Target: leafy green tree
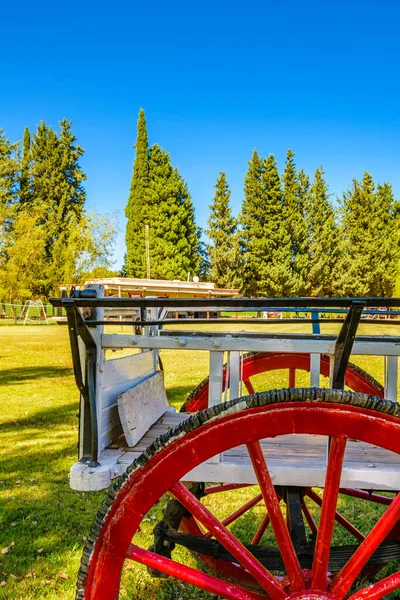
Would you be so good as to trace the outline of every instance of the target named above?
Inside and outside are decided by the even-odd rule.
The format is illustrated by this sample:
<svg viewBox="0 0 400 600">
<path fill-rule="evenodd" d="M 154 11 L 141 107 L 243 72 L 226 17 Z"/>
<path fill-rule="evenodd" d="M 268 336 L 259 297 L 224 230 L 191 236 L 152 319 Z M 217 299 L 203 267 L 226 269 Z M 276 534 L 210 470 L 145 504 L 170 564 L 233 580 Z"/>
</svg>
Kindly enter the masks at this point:
<svg viewBox="0 0 400 600">
<path fill-rule="evenodd" d="M 6 138 L 3 131 L 0 128 L 0 252 L 4 251 L 4 248 L 7 244 L 7 236 L 13 224 L 13 219 L 14 207 L 18 199 L 18 192 L 17 185 L 19 173 L 19 167 L 18 144 L 12 144 Z"/>
<path fill-rule="evenodd" d="M 45 246 L 44 229 L 40 225 L 40 214 L 34 210 L 15 210 L 12 230 L 8 233 L 7 255 L 0 257 L 0 299 L 11 303 L 29 298 L 34 295 L 37 288 L 41 288 L 44 284 L 43 280 L 46 267 Z"/>
<path fill-rule="evenodd" d="M 29 129 L 25 126 L 22 147 L 21 168 L 20 187 L 20 203 L 23 204 L 28 202 L 32 200 L 31 177 L 31 138 Z"/>
<path fill-rule="evenodd" d="M 334 292 L 334 283 L 336 275 L 336 269 L 339 252 L 339 242 L 335 211 L 329 200 L 328 188 L 324 176 L 324 172 L 322 166 L 316 169 L 313 183 L 310 189 L 307 212 L 308 230 L 308 256 L 307 279 L 307 295 L 327 297 L 332 296 Z"/>
<path fill-rule="evenodd" d="M 152 278 L 163 279 L 186 279 L 189 272 L 194 276 L 200 267 L 199 240 L 200 232 L 195 223 L 194 209 L 187 186 L 177 169 L 172 166 L 169 154 L 156 144 L 151 147 L 149 165 L 149 180 L 148 187 L 145 191 L 145 202 L 142 208 L 142 226 L 148 224 L 150 256 L 150 268 Z"/>
<path fill-rule="evenodd" d="M 308 191 L 309 183 L 307 177 L 303 171 L 300 178 L 296 168 L 294 158 L 295 154 L 290 148 L 287 152 L 285 168 L 282 178 L 283 184 L 283 193 L 284 215 L 287 230 L 291 239 L 291 262 L 292 266 L 291 287 L 287 295 L 300 296 L 305 295 L 307 286 L 306 283 L 307 258 L 308 254 L 307 249 L 307 236 L 306 209 L 308 201 Z"/>
<path fill-rule="evenodd" d="M 237 230 L 237 220 L 232 215 L 231 208 L 229 204 L 230 198 L 230 192 L 225 173 L 221 172 L 214 187 L 215 193 L 212 203 L 210 207 L 211 211 L 208 221 L 209 229 L 205 231 L 211 241 L 208 247 L 211 267 L 210 274 L 211 279 L 218 287 L 225 288 L 233 288 L 238 284 L 237 275 L 240 257 L 239 256 L 239 250 Z"/>
<path fill-rule="evenodd" d="M 126 233 L 126 248 L 125 263 L 123 269 L 124 274 L 129 277 L 146 277 L 145 246 L 145 226 L 147 196 L 147 192 L 149 184 L 149 147 L 144 110 L 140 108 L 137 131 L 137 138 L 135 147 L 136 151 L 129 197 L 125 212 L 127 220 Z"/>
</svg>

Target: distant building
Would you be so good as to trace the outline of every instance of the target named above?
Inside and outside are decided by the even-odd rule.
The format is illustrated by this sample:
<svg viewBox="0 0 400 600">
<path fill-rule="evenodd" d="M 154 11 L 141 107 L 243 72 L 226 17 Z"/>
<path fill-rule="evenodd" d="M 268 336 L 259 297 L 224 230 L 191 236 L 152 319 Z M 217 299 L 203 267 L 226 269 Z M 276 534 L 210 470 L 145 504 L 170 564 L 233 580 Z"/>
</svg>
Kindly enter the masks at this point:
<svg viewBox="0 0 400 600">
<path fill-rule="evenodd" d="M 239 289 L 224 289 L 215 287 L 214 283 L 210 282 L 170 280 L 142 279 L 118 277 L 110 278 L 99 278 L 87 280 L 84 284 L 100 284 L 104 286 L 106 296 L 129 297 L 143 297 L 152 296 L 174 298 L 192 298 L 239 297 Z"/>
</svg>

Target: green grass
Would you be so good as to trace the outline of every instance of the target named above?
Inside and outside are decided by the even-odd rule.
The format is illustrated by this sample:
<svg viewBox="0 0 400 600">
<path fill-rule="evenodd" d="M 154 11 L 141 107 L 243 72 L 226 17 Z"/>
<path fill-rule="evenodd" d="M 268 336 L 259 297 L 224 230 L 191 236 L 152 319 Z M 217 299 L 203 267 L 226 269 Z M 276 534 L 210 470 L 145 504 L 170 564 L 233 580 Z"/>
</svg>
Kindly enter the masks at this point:
<svg viewBox="0 0 400 600">
<path fill-rule="evenodd" d="M 42 326 L 7 326 L 0 329 L 0 552 L 0 598 L 18 600 L 54 600 L 74 598 L 76 575 L 85 538 L 105 492 L 79 493 L 69 489 L 68 474 L 70 466 L 76 460 L 78 395 L 74 382 L 66 327 Z M 170 403 L 178 409 L 188 394 L 208 373 L 208 354 L 204 352 L 164 351 L 163 356 L 166 386 Z M 187 599 L 212 598 L 207 594 L 176 582 L 151 579 L 143 567 L 131 565 L 123 580 L 124 597 L 141 600 L 183 598 Z M 381 508 L 350 499 L 341 507 L 365 532 L 378 517 Z M 216 496 L 205 500 L 221 519 L 255 494 L 254 488 L 224 494 L 223 501 Z M 262 507 L 257 507 L 231 527 L 246 542 L 250 540 L 262 515 Z M 260 376 L 257 383 L 262 389 L 287 386 L 286 373 L 277 372 L 268 376 Z M 358 357 L 357 362 L 381 381 L 383 377 L 383 360 L 379 358 Z M 142 529 L 141 538 L 147 537 L 156 521 L 149 516 Z M 180 550 L 177 555 L 188 564 L 196 564 L 191 556 Z M 161 504 L 151 510 L 151 516 L 161 517 Z M 337 528 L 335 535 L 338 542 L 343 541 L 343 531 Z M 324 331 L 337 331 L 335 324 L 324 325 Z M 308 385 L 306 374 L 296 384 Z M 389 333 L 389 328 L 381 327 L 384 333 Z M 240 331 L 243 325 L 232 325 Z"/>
</svg>

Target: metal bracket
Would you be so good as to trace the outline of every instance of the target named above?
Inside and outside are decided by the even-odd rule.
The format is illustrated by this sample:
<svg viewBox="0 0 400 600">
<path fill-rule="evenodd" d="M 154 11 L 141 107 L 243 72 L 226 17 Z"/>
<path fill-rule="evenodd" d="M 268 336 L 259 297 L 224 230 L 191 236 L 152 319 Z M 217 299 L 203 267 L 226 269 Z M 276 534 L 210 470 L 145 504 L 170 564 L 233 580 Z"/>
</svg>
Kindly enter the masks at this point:
<svg viewBox="0 0 400 600">
<path fill-rule="evenodd" d="M 83 435 L 83 455 L 80 460 L 87 463 L 91 467 L 101 466 L 98 460 L 98 435 L 97 412 L 95 397 L 95 381 L 97 350 L 95 341 L 73 299 L 67 298 L 62 298 L 62 304 L 66 311 L 67 315 L 69 336 L 76 384 L 84 400 L 84 414 L 79 416 L 83 419 L 84 426 Z M 85 378 L 83 377 L 81 359 L 79 347 L 78 335 L 86 347 L 87 355 L 87 359 L 85 365 Z"/>
<path fill-rule="evenodd" d="M 356 300 L 351 303 L 349 311 L 339 333 L 335 346 L 332 385 L 332 389 L 344 389 L 345 375 L 356 334 L 363 310 L 366 305 L 366 301 Z"/>
</svg>

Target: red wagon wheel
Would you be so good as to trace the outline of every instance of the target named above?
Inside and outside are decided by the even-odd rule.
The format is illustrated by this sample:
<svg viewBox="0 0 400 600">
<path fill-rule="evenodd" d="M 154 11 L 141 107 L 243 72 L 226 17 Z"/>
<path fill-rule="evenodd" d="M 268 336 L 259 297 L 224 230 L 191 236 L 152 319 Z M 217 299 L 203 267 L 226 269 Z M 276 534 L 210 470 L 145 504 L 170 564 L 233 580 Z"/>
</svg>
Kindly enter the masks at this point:
<svg viewBox="0 0 400 600">
<path fill-rule="evenodd" d="M 331 543 L 346 443 L 348 439 L 358 439 L 400 454 L 400 407 L 395 403 L 357 393 L 325 389 L 292 389 L 261 393 L 213 407 L 191 417 L 153 443 L 130 467 L 109 492 L 96 518 L 83 554 L 76 598 L 80 600 L 116 600 L 119 596 L 120 579 L 125 564 L 134 561 L 224 598 L 237 600 L 336 599 L 346 598 L 351 594 L 350 600 L 378 599 L 400 588 L 400 571 L 355 591 L 353 585 L 365 566 L 369 566 L 400 517 L 400 495 L 396 496 L 361 544 L 347 547 L 350 552 L 333 579 L 331 561 L 337 551 Z M 323 435 L 331 438 L 321 513 L 310 565 L 305 565 L 301 554 L 294 545 L 287 524 L 283 516 L 260 443 L 262 439 L 287 434 Z M 203 505 L 195 494 L 179 481 L 190 471 L 213 456 L 242 445 L 246 446 L 276 540 L 276 548 L 247 546 Z M 236 567 L 253 589 L 202 572 L 163 555 L 138 545 L 135 536 L 145 515 L 167 493 L 171 494 L 214 540 L 208 540 L 221 554 L 222 560 Z M 200 541 L 195 537 L 170 531 L 171 539 L 188 547 Z M 277 568 L 267 568 L 262 552 L 277 559 Z"/>
<path fill-rule="evenodd" d="M 242 360 L 242 380 L 247 392 L 252 395 L 255 391 L 250 378 L 261 373 L 284 369 L 288 371 L 288 388 L 296 387 L 296 371 L 310 371 L 310 353 L 247 353 Z M 348 363 L 344 384 L 354 391 L 380 397 L 384 397 L 384 387 L 368 373 L 353 363 Z M 208 397 L 209 379 L 207 376 L 190 394 L 181 408 L 181 412 L 195 412 L 206 409 L 208 405 Z M 321 375 L 329 377 L 330 369 L 330 361 L 328 355 L 321 355 L 320 368 Z M 227 365 L 224 365 L 222 391 L 225 391 L 227 383 Z"/>
</svg>

